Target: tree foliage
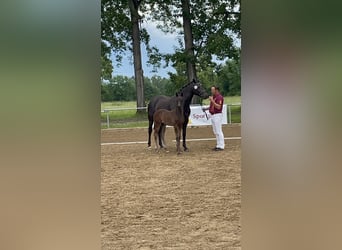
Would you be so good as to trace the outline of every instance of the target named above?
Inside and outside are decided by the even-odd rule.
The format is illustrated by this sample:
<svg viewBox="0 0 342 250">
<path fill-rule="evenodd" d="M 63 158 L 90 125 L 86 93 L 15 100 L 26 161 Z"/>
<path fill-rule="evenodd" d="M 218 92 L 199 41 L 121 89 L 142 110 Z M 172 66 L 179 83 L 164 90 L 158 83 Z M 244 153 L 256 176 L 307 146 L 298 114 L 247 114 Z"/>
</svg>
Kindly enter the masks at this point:
<svg viewBox="0 0 342 250">
<path fill-rule="evenodd" d="M 110 58 L 113 54 L 116 65 L 120 67 L 123 57 L 133 52 L 132 41 L 132 24 L 130 8 L 127 0 L 101 0 L 101 42 L 102 40 L 101 54 L 103 57 Z M 157 47 L 150 45 L 150 36 L 144 27 L 140 26 L 140 36 L 141 42 L 145 44 L 150 60 L 147 60 L 149 64 L 158 66 L 160 62 L 159 60 Z M 135 14 L 139 15 L 140 22 L 143 22 L 145 17 L 142 13 L 146 13 L 147 11 L 148 1 L 133 1 L 138 3 L 139 11 Z"/>
<path fill-rule="evenodd" d="M 105 102 L 110 101 L 132 101 L 136 100 L 136 88 L 135 81 L 133 77 L 121 76 L 115 76 L 107 83 L 102 83 L 101 88 L 101 100 Z M 161 76 L 153 76 L 150 78 L 145 77 L 144 82 L 145 83 L 144 94 L 147 102 L 154 96 L 157 95 L 174 95 L 172 84 L 170 79 L 159 77 Z"/>
<path fill-rule="evenodd" d="M 130 77 L 122 76 L 116 76 L 109 81 L 109 83 L 101 85 L 101 100 L 104 101 L 131 101 L 135 100 L 135 85 L 134 78 Z"/>
<path fill-rule="evenodd" d="M 101 0 L 101 37 L 102 41 L 101 58 L 101 62 L 103 67 L 102 74 L 102 78 L 106 79 L 111 72 L 108 70 L 110 66 L 108 62 L 112 52 L 114 53 L 117 63 L 121 63 L 122 56 L 125 52 L 129 51 L 133 54 L 134 70 L 136 89 L 136 95 L 137 107 L 141 107 L 145 106 L 143 68 L 141 54 L 141 42 L 143 42 L 146 46 L 148 53 L 157 53 L 157 48 L 151 47 L 149 43 L 150 37 L 146 29 L 141 27 L 140 23 L 142 22 L 143 17 L 139 12 L 144 13 L 144 3 L 148 1 L 136 0 Z M 143 110 L 137 110 L 137 112 L 143 112 Z M 157 60 L 153 60 L 154 63 Z"/>
<path fill-rule="evenodd" d="M 220 87 L 221 93 L 225 96 L 237 96 L 241 95 L 241 87 L 240 60 L 239 59 L 230 59 L 226 61 L 224 65 L 219 65 L 215 67 L 208 66 L 207 68 L 203 69 L 198 73 L 198 77 L 203 85 L 209 93 L 211 86 L 215 85 Z M 175 73 L 170 73 L 170 78 L 164 78 L 159 76 L 145 77 L 144 80 L 145 85 L 144 92 L 147 103 L 154 95 L 162 95 L 173 96 L 186 82 L 186 77 L 184 73 L 186 68 L 184 63 L 182 64 L 178 64 L 176 68 L 177 72 Z M 102 83 L 101 88 L 101 101 L 132 101 L 136 100 L 136 85 L 133 77 L 121 76 L 115 76 L 107 83 Z"/>
<path fill-rule="evenodd" d="M 178 32 L 178 46 L 173 53 L 163 54 L 159 53 L 158 48 L 150 46 L 150 37 L 146 29 L 140 26 L 140 39 L 146 46 L 148 54 L 148 64 L 154 65 L 155 69 L 161 65 L 163 59 L 166 66 L 172 65 L 177 73 L 169 73 L 171 79 L 157 78 L 144 78 L 144 88 L 145 100 L 149 100 L 154 94 L 164 94 L 173 95 L 175 91 L 188 82 L 187 75 L 187 62 L 191 61 L 196 65 L 198 78 L 208 88 L 214 84 L 220 86 L 224 95 L 240 95 L 240 50 L 237 45 L 236 39 L 240 39 L 241 33 L 240 24 L 241 20 L 240 11 L 240 0 L 196 0 L 190 1 L 190 11 L 189 16 L 191 20 L 194 56 L 189 56 L 185 51 L 183 37 L 184 33 L 182 22 L 182 0 L 173 1 L 169 0 L 152 1 L 148 0 L 134 1 L 139 3 L 139 22 L 150 21 L 156 22 L 159 29 L 167 33 Z M 123 56 L 133 51 L 132 44 L 132 32 L 131 13 L 127 0 L 101 0 L 101 48 L 102 80 L 108 79 L 111 83 L 102 86 L 102 100 L 117 100 L 121 98 L 131 99 L 136 97 L 136 92 L 124 97 L 118 94 L 126 95 L 128 93 L 119 91 L 121 84 L 134 90 L 135 85 L 127 82 L 134 82 L 134 78 L 121 79 L 119 84 L 113 84 L 114 79 L 118 81 L 117 77 L 112 78 L 112 69 L 111 54 L 115 59 L 114 66 L 120 66 Z M 225 63 L 221 64 L 224 59 Z"/>
<path fill-rule="evenodd" d="M 218 82 L 221 88 L 223 93 L 227 95 L 236 96 L 234 95 L 240 96 L 241 94 L 241 79 L 240 62 L 239 58 L 236 60 L 232 60 L 234 59 L 227 60 L 226 64 L 222 67 L 220 66 L 217 72 Z"/>
<path fill-rule="evenodd" d="M 199 72 L 198 76 L 204 86 L 209 90 L 211 86 L 216 86 L 220 87 L 221 93 L 225 96 L 241 96 L 241 83 L 240 66 L 240 62 L 239 58 L 236 59 L 230 59 L 225 62 L 225 64 L 214 67 L 208 66 L 207 68 L 203 69 Z"/>
<path fill-rule="evenodd" d="M 167 66 L 171 63 L 173 67 L 180 62 L 194 61 L 200 69 L 216 65 L 215 60 L 223 60 L 227 58 L 237 58 L 239 53 L 235 40 L 240 38 L 241 34 L 240 21 L 241 23 L 240 8 L 240 0 L 195 0 L 190 2 L 190 15 L 192 27 L 194 50 L 195 53 L 194 58 L 189 58 L 184 51 L 184 43 L 180 36 L 178 40 L 179 47 L 175 51 L 175 53 L 167 54 L 163 55 Z M 181 37 L 183 34 L 181 18 L 182 14 L 181 0 L 174 1 L 166 0 L 154 2 L 151 6 L 151 20 L 157 21 L 160 25 L 156 26 L 166 33 L 178 32 Z"/>
<path fill-rule="evenodd" d="M 122 55 L 128 50 L 132 50 L 130 40 L 131 42 L 131 28 L 129 15 L 129 11 L 127 1 L 115 0 L 101 0 L 101 56 L 109 60 L 112 54 L 116 57 L 115 58 L 116 62 L 119 66 L 122 60 Z"/>
</svg>

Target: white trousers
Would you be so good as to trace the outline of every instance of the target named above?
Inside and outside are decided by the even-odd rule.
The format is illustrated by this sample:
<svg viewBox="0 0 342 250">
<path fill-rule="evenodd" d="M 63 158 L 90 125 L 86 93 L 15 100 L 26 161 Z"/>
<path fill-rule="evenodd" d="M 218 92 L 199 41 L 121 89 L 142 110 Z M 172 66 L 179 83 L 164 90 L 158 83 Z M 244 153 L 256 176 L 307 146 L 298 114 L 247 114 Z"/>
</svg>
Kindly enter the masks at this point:
<svg viewBox="0 0 342 250">
<path fill-rule="evenodd" d="M 225 146 L 224 141 L 224 136 L 222 130 L 222 113 L 218 113 L 211 116 L 213 131 L 216 137 L 217 143 L 216 147 L 224 149 Z"/>
</svg>

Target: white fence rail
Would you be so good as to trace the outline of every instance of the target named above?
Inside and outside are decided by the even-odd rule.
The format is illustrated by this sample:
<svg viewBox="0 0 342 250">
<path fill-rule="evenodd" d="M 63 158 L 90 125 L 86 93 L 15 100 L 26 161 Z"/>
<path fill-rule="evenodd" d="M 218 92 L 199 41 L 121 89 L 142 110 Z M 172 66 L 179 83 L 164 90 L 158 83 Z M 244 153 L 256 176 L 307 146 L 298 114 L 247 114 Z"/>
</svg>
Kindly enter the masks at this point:
<svg viewBox="0 0 342 250">
<path fill-rule="evenodd" d="M 110 113 L 112 112 L 116 112 L 126 110 L 147 110 L 147 107 L 129 108 L 130 107 L 125 108 L 121 107 L 119 108 L 115 108 L 105 109 L 101 110 L 101 113 L 105 113 L 106 115 L 106 122 L 107 128 L 110 128 Z M 241 106 L 241 103 L 237 103 L 233 104 L 226 104 L 227 106 L 228 124 L 232 124 L 232 109 L 230 109 L 234 106 Z M 198 107 L 198 105 L 194 105 L 190 107 Z"/>
</svg>

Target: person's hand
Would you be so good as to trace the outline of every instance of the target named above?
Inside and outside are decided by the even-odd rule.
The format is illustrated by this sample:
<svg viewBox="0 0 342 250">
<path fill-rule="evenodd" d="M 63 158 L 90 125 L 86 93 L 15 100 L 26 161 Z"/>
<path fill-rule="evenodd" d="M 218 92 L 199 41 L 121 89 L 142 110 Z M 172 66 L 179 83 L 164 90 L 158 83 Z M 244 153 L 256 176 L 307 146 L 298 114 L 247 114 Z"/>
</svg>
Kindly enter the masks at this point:
<svg viewBox="0 0 342 250">
<path fill-rule="evenodd" d="M 213 101 L 213 97 L 211 96 L 209 96 L 209 100 L 212 102 Z"/>
</svg>

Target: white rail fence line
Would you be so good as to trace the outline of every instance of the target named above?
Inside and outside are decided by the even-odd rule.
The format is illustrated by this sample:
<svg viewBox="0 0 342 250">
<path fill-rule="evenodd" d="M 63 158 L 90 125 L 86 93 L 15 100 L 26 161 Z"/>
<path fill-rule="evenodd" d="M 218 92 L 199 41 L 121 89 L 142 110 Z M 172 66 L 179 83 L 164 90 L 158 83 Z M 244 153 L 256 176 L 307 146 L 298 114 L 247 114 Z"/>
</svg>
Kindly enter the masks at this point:
<svg viewBox="0 0 342 250">
<path fill-rule="evenodd" d="M 102 113 L 106 113 L 106 118 L 107 128 L 111 127 L 110 126 L 110 122 L 109 113 L 112 112 L 126 110 L 145 110 L 148 108 L 146 107 L 138 107 L 136 108 L 119 108 L 105 109 L 100 112 Z"/>
<path fill-rule="evenodd" d="M 101 113 L 106 113 L 106 120 L 107 128 L 111 127 L 110 126 L 110 112 L 113 112 L 125 110 L 145 110 L 148 108 L 146 107 L 139 107 L 135 108 L 117 108 L 105 109 L 101 110 Z M 228 121 L 229 124 L 232 124 L 232 114 L 231 107 L 234 106 L 240 106 L 241 108 L 241 103 L 236 103 L 232 104 L 225 104 L 227 105 Z M 191 105 L 194 106 L 199 106 L 197 105 Z"/>
</svg>

